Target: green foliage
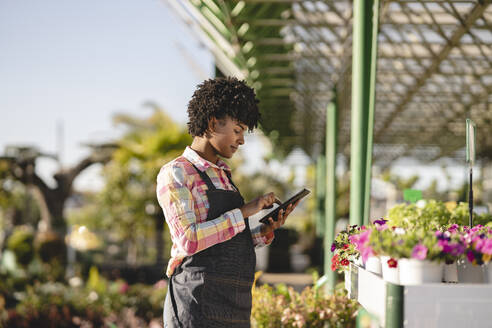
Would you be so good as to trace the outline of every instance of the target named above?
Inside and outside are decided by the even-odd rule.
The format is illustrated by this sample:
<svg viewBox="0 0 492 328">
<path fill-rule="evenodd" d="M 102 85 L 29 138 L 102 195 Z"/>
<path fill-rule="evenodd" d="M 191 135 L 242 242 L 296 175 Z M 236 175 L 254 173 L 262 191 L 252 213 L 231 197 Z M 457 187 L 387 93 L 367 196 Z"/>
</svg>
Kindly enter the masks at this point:
<svg viewBox="0 0 492 328">
<path fill-rule="evenodd" d="M 41 284 L 37 283 L 21 291 L 15 293 L 16 304 L 6 306 L 5 299 L 13 296 L 6 295 L 0 287 L 0 327 L 78 327 L 82 326 L 91 327 L 113 326 L 124 327 L 134 326 L 125 321 L 129 311 L 132 315 L 132 320 L 137 322 L 136 326 L 144 326 L 151 320 L 162 316 L 162 308 L 167 288 L 161 284 L 152 286 L 140 284 L 131 286 L 120 280 L 112 282 L 105 281 L 106 290 L 102 290 L 98 284 L 97 291 L 88 284 L 84 286 L 72 287 L 56 282 L 52 282 Z M 99 284 L 105 278 L 100 277 Z"/>
<path fill-rule="evenodd" d="M 294 327 L 355 327 L 355 317 L 357 312 L 358 306 L 357 302 L 348 298 L 343 287 L 339 286 L 333 295 L 325 295 L 322 290 L 311 287 L 307 287 L 300 293 L 296 292 L 292 287 L 288 287 L 282 283 L 274 287 L 265 285 L 253 289 L 252 327 L 261 328 Z"/>
<path fill-rule="evenodd" d="M 25 266 L 33 259 L 35 254 L 34 245 L 34 231 L 30 228 L 26 226 L 19 226 L 14 229 L 12 234 L 7 241 L 7 248 L 13 251 L 16 257 L 18 263 Z"/>
<path fill-rule="evenodd" d="M 457 204 L 453 202 L 446 203 L 434 200 L 420 201 L 416 204 L 400 204 L 390 209 L 387 218 L 387 225 L 391 227 L 394 226 L 406 229 L 417 227 L 421 227 L 429 229 L 437 229 L 441 226 L 450 224 L 469 225 L 468 203 L 461 203 Z M 474 225 L 480 224 L 485 225 L 492 221 L 492 215 L 487 213 L 481 214 L 474 213 Z"/>
<path fill-rule="evenodd" d="M 104 188 L 96 194 L 88 196 L 88 201 L 86 206 L 79 210 L 70 214 L 70 220 L 72 224 L 85 225 L 91 229 L 108 231 L 111 238 L 115 241 L 128 241 L 135 245 L 140 254 L 148 254 L 147 248 L 137 242 L 137 236 L 142 238 L 154 236 L 156 219 L 164 220 L 157 203 L 155 191 L 157 175 L 161 166 L 180 155 L 187 145 L 191 144 L 192 139 L 188 134 L 185 127 L 177 124 L 155 105 L 151 105 L 154 109 L 152 114 L 147 118 L 141 119 L 125 115 L 116 115 L 115 123 L 125 128 L 126 132 L 118 142 L 120 147 L 113 153 L 113 159 L 103 168 L 103 175 L 105 182 Z M 153 209 L 152 213 L 148 212 L 149 207 Z"/>
</svg>

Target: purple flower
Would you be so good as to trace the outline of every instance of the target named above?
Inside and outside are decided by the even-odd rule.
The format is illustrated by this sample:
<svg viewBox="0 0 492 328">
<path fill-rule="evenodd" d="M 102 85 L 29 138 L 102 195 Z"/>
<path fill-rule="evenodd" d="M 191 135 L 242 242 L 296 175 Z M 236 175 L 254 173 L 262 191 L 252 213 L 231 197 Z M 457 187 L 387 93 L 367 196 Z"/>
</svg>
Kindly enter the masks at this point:
<svg viewBox="0 0 492 328">
<path fill-rule="evenodd" d="M 473 262 L 475 258 L 473 253 L 470 249 L 466 254 L 469 262 Z"/>
<path fill-rule="evenodd" d="M 334 252 L 336 248 L 336 247 L 335 243 L 332 243 L 331 248 L 331 252 Z"/>
<path fill-rule="evenodd" d="M 460 243 L 450 243 L 446 240 L 439 240 L 438 242 L 438 246 L 441 247 L 443 252 L 449 254 L 453 256 L 458 256 L 464 253 L 465 248 L 463 247 L 465 246 Z"/>
<path fill-rule="evenodd" d="M 462 244 L 456 243 L 451 246 L 452 248 L 451 252 L 449 253 L 453 256 L 458 256 L 464 253 L 465 249 L 465 248 Z"/>
<path fill-rule="evenodd" d="M 377 230 L 380 231 L 388 229 L 388 225 L 387 227 L 386 222 L 389 221 L 382 218 L 378 220 L 375 220 L 373 223 L 376 227 Z"/>
<path fill-rule="evenodd" d="M 448 229 L 449 232 L 454 232 L 460 227 L 456 224 L 452 224 Z"/>
<path fill-rule="evenodd" d="M 413 248 L 412 253 L 412 258 L 420 260 L 424 260 L 426 258 L 428 249 L 424 245 L 420 244 L 418 244 Z"/>
<path fill-rule="evenodd" d="M 375 220 L 373 223 L 377 225 L 385 225 L 388 220 L 386 220 L 382 218 L 378 220 Z"/>
</svg>

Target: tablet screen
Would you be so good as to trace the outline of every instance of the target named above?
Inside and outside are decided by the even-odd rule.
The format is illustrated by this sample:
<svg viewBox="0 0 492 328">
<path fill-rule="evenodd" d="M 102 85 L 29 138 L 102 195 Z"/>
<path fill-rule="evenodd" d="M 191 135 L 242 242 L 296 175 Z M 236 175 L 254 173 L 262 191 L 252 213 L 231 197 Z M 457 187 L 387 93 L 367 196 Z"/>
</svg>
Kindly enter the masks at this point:
<svg viewBox="0 0 492 328">
<path fill-rule="evenodd" d="M 285 209 L 290 205 L 288 204 L 292 204 L 301 199 L 310 193 L 309 189 L 304 189 L 299 192 L 273 210 L 268 213 L 263 217 L 262 217 L 259 221 L 263 223 L 268 224 L 268 218 L 272 217 L 273 221 L 277 221 L 279 211 L 283 209 Z"/>
</svg>

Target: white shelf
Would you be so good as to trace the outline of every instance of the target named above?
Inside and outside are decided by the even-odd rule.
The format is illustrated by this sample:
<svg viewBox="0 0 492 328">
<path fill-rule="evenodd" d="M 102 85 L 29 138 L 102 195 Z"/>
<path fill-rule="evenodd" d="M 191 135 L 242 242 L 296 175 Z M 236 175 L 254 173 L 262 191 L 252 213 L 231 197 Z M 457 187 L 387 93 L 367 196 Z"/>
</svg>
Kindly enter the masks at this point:
<svg viewBox="0 0 492 328">
<path fill-rule="evenodd" d="M 492 327 L 492 284 L 448 284 L 444 283 L 409 286 L 396 285 L 385 281 L 379 276 L 359 267 L 351 265 L 351 282 L 346 287 L 350 297 L 356 299 L 373 317 L 377 319 L 382 327 L 406 327 L 413 328 L 436 327 L 450 328 L 455 327 L 477 328 Z"/>
</svg>

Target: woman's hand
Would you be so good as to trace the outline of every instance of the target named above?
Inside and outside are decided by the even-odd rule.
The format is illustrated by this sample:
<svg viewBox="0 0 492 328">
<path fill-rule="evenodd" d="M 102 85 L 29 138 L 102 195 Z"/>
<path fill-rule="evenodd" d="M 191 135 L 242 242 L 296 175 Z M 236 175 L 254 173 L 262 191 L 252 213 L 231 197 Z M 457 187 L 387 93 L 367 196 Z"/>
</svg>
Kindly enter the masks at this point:
<svg viewBox="0 0 492 328">
<path fill-rule="evenodd" d="M 268 236 L 269 240 L 270 241 L 273 237 L 273 231 L 281 227 L 285 222 L 288 216 L 295 208 L 298 205 L 300 201 L 299 199 L 296 203 L 292 204 L 289 205 L 286 210 L 280 210 L 278 216 L 277 221 L 273 220 L 273 218 L 268 218 L 268 224 L 262 224 L 261 229 L 261 234 L 264 236 Z"/>
<path fill-rule="evenodd" d="M 266 208 L 270 208 L 272 207 L 274 203 L 281 204 L 280 200 L 278 200 L 275 196 L 273 192 L 272 192 L 259 197 L 258 197 L 252 201 L 242 206 L 240 209 L 244 218 L 248 217 L 253 215 Z"/>
</svg>

